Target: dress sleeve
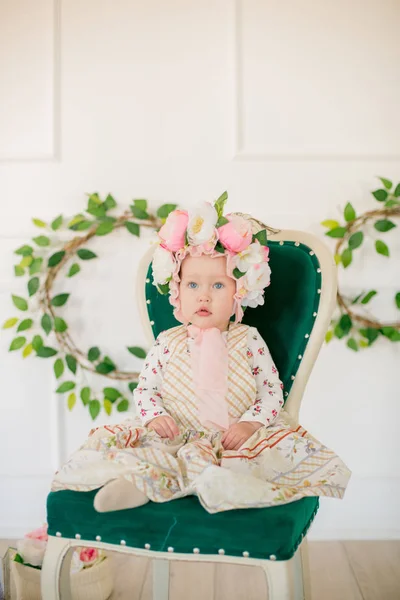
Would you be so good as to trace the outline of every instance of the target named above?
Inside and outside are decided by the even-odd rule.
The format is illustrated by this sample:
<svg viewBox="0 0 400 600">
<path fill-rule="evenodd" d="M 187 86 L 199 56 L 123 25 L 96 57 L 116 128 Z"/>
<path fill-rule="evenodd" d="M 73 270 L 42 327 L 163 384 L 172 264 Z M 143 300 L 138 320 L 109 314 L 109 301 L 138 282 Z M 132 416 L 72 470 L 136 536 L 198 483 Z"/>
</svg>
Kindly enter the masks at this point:
<svg viewBox="0 0 400 600">
<path fill-rule="evenodd" d="M 170 416 L 164 407 L 161 393 L 163 378 L 163 373 L 168 362 L 169 352 L 164 335 L 161 333 L 150 350 L 145 360 L 145 363 L 140 374 L 138 384 L 133 394 L 137 414 L 141 420 L 143 426 L 155 418 L 161 416 Z"/>
<path fill-rule="evenodd" d="M 279 378 L 279 374 L 266 344 L 256 328 L 250 327 L 248 334 L 248 345 L 247 354 L 256 384 L 257 390 L 256 397 L 254 403 L 241 417 L 239 421 L 248 421 L 259 422 L 266 426 L 271 425 L 277 417 L 283 405 L 283 385 Z"/>
</svg>

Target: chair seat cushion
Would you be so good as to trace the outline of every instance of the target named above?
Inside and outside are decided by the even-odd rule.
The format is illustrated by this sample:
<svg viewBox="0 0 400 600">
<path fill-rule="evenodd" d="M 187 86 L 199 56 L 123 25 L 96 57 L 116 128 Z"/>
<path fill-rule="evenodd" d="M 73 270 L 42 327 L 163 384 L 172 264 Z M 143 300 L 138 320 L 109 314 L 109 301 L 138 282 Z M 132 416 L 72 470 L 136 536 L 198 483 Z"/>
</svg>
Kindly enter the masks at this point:
<svg viewBox="0 0 400 600">
<path fill-rule="evenodd" d="M 121 540 L 125 540 L 127 546 L 144 549 L 145 544 L 151 544 L 151 551 L 167 551 L 168 547 L 173 547 L 176 553 L 192 553 L 194 548 L 199 548 L 202 554 L 218 554 L 218 549 L 224 549 L 226 555 L 241 556 L 246 550 L 252 558 L 268 559 L 273 554 L 277 560 L 286 560 L 292 557 L 314 518 L 319 506 L 319 500 L 315 497 L 306 498 L 284 505 L 260 509 L 242 509 L 210 514 L 205 511 L 196 497 L 192 496 L 164 503 L 149 503 L 138 508 L 104 513 L 97 513 L 92 505 L 97 490 L 86 492 L 66 491 L 50 492 L 47 501 L 47 518 L 49 534 L 55 536 L 57 531 L 65 538 L 75 538 L 75 534 L 80 534 L 82 540 L 93 541 L 100 535 L 102 542 L 120 545 Z"/>
</svg>

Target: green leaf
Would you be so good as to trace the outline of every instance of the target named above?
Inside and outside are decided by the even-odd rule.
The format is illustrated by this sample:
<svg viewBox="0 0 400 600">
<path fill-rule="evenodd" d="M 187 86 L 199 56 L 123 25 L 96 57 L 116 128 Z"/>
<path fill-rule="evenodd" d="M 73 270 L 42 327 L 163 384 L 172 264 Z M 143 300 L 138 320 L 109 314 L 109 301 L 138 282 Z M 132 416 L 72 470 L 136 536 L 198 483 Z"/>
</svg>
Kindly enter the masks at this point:
<svg viewBox="0 0 400 600">
<path fill-rule="evenodd" d="M 114 224 L 113 223 L 108 221 L 103 221 L 97 228 L 95 233 L 97 236 L 101 236 L 106 235 L 112 232 L 114 228 Z"/>
<path fill-rule="evenodd" d="M 89 403 L 90 399 L 90 389 L 89 387 L 85 387 L 81 389 L 80 394 L 81 399 L 84 406 L 85 406 Z"/>
<path fill-rule="evenodd" d="M 11 343 L 10 348 L 9 346 L 9 351 L 12 351 L 20 349 L 21 347 L 25 345 L 26 341 L 26 338 L 22 336 L 18 336 L 20 337 L 16 337 Z"/>
<path fill-rule="evenodd" d="M 37 351 L 37 356 L 42 358 L 46 358 L 51 357 L 57 354 L 57 350 L 54 350 L 56 349 L 50 347 L 42 346 Z"/>
<path fill-rule="evenodd" d="M 334 229 L 339 228 L 340 226 L 339 222 L 335 220 L 333 220 L 327 219 L 329 220 L 325 220 L 320 224 L 325 227 L 326 227 L 331 230 Z"/>
<path fill-rule="evenodd" d="M 73 264 L 72 264 L 69 271 L 67 275 L 68 277 L 72 277 L 73 276 L 79 272 L 80 272 L 80 268 L 79 264 L 75 263 Z"/>
<path fill-rule="evenodd" d="M 55 376 L 57 380 L 63 373 L 64 371 L 64 364 L 62 359 L 58 358 L 55 362 L 53 367 Z"/>
<path fill-rule="evenodd" d="M 349 338 L 347 342 L 347 346 L 354 351 L 358 351 L 359 350 L 358 345 L 355 339 L 353 338 Z"/>
<path fill-rule="evenodd" d="M 380 254 L 388 257 L 389 255 L 389 251 L 388 247 L 384 242 L 380 240 L 376 240 L 375 243 L 375 247 L 377 252 Z"/>
<path fill-rule="evenodd" d="M 125 222 L 125 226 L 130 233 L 139 237 L 140 235 L 140 226 L 136 223 L 134 223 L 127 221 Z"/>
<path fill-rule="evenodd" d="M 400 292 L 397 292 L 395 296 L 395 302 L 398 309 L 400 309 Z"/>
<path fill-rule="evenodd" d="M 129 401 L 125 398 L 119 402 L 117 406 L 117 411 L 120 412 L 126 412 L 129 408 Z"/>
<path fill-rule="evenodd" d="M 389 337 L 390 341 L 395 342 L 396 342 L 400 341 L 400 332 L 396 330 L 394 330 Z"/>
<path fill-rule="evenodd" d="M 21 322 L 17 329 L 17 332 L 19 332 L 27 330 L 32 327 L 33 321 L 32 319 L 26 319 L 22 321 Z"/>
<path fill-rule="evenodd" d="M 54 322 L 54 327 L 56 332 L 61 333 L 65 332 L 67 330 L 68 326 L 64 319 L 63 319 L 59 317 L 55 317 Z"/>
<path fill-rule="evenodd" d="M 76 403 L 76 395 L 73 391 L 68 397 L 67 402 L 68 409 L 71 411 L 75 405 Z"/>
<path fill-rule="evenodd" d="M 110 416 L 112 412 L 112 405 L 111 401 L 106 398 L 103 401 L 103 406 L 105 411 L 108 416 Z"/>
<path fill-rule="evenodd" d="M 31 354 L 33 349 L 33 347 L 31 343 L 24 348 L 24 349 L 22 353 L 23 358 L 25 358 Z"/>
<path fill-rule="evenodd" d="M 33 249 L 31 246 L 27 245 L 24 245 L 15 251 L 16 254 L 24 256 L 28 256 L 33 254 Z"/>
<path fill-rule="evenodd" d="M 140 347 L 135 347 L 128 347 L 129 352 L 135 356 L 141 359 L 144 359 L 146 356 L 146 352 Z"/>
<path fill-rule="evenodd" d="M 380 232 L 386 232 L 396 227 L 396 224 L 389 220 L 385 219 L 381 219 L 381 220 L 376 221 L 374 225 L 375 229 Z"/>
<path fill-rule="evenodd" d="M 85 216 L 82 214 L 76 214 L 68 224 L 68 228 L 71 229 L 78 223 L 79 223 L 85 220 Z"/>
<path fill-rule="evenodd" d="M 89 412 L 93 420 L 95 420 L 99 413 L 101 409 L 101 406 L 99 401 L 97 400 L 93 400 L 89 401 Z"/>
<path fill-rule="evenodd" d="M 107 211 L 108 210 L 114 208 L 117 206 L 117 203 L 113 197 L 109 194 L 108 194 L 103 204 L 103 205 Z"/>
<path fill-rule="evenodd" d="M 349 247 L 353 250 L 359 247 L 362 243 L 364 239 L 364 233 L 360 231 L 351 235 L 349 239 Z"/>
<path fill-rule="evenodd" d="M 268 245 L 267 238 L 267 231 L 264 229 L 255 234 L 253 237 L 253 239 L 255 239 L 259 241 L 259 242 L 262 246 L 266 246 Z"/>
<path fill-rule="evenodd" d="M 93 207 L 98 206 L 102 204 L 102 202 L 97 192 L 90 194 L 88 198 L 88 207 Z"/>
<path fill-rule="evenodd" d="M 28 305 L 27 301 L 23 298 L 18 296 L 12 295 L 12 300 L 14 304 L 19 310 L 24 311 L 28 310 Z"/>
<path fill-rule="evenodd" d="M 103 389 L 104 397 L 112 402 L 114 402 L 119 398 L 123 395 L 122 394 L 118 389 L 110 387 L 107 387 Z"/>
<path fill-rule="evenodd" d="M 343 314 L 345 315 L 342 315 L 339 321 L 336 325 L 334 329 L 334 332 L 336 336 L 340 339 L 346 336 L 350 332 L 352 325 L 352 321 L 349 315 L 347 314 Z"/>
<path fill-rule="evenodd" d="M 397 198 L 398 197 L 400 196 L 400 182 L 396 187 L 393 195 Z"/>
<path fill-rule="evenodd" d="M 392 181 L 389 180 L 385 178 L 381 177 L 379 177 L 380 180 L 384 186 L 387 190 L 390 190 L 393 184 Z"/>
<path fill-rule="evenodd" d="M 219 218 L 223 215 L 224 207 L 226 203 L 228 198 L 228 194 L 226 190 L 216 201 L 214 204 L 214 208 L 216 209 L 218 217 Z"/>
<path fill-rule="evenodd" d="M 37 245 L 41 247 L 45 247 L 50 245 L 50 239 L 46 236 L 39 236 L 34 238 L 33 239 L 33 240 Z"/>
<path fill-rule="evenodd" d="M 372 194 L 375 198 L 377 200 L 380 202 L 385 202 L 388 197 L 388 193 L 386 190 L 382 189 L 379 189 L 372 192 Z"/>
<path fill-rule="evenodd" d="M 384 205 L 385 208 L 389 208 L 396 207 L 400 206 L 400 205 L 399 201 L 394 199 L 389 199 L 391 200 L 386 201 Z"/>
<path fill-rule="evenodd" d="M 35 335 L 32 341 L 32 345 L 33 349 L 37 352 L 42 346 L 43 348 L 43 340 L 41 336 L 39 335 Z"/>
<path fill-rule="evenodd" d="M 344 215 L 346 222 L 348 222 L 354 220 L 356 217 L 356 213 L 354 208 L 351 203 L 347 203 L 344 210 Z"/>
<path fill-rule="evenodd" d="M 50 256 L 48 260 L 48 267 L 54 267 L 59 264 L 64 257 L 65 255 L 65 251 L 63 250 L 55 253 Z"/>
<path fill-rule="evenodd" d="M 15 276 L 19 277 L 24 275 L 25 273 L 24 268 L 19 265 L 15 265 L 14 268 L 14 270 Z"/>
<path fill-rule="evenodd" d="M 135 206 L 139 209 L 145 211 L 147 211 L 148 204 L 146 199 L 135 199 L 134 202 L 134 206 Z"/>
<path fill-rule="evenodd" d="M 52 322 L 51 318 L 48 314 L 44 314 L 41 320 L 41 325 L 47 336 L 49 334 L 52 329 Z"/>
<path fill-rule="evenodd" d="M 56 389 L 56 393 L 64 393 L 70 391 L 75 388 L 76 385 L 75 382 L 71 381 L 65 381 Z"/>
<path fill-rule="evenodd" d="M 19 319 L 17 318 L 11 318 L 7 320 L 6 320 L 4 324 L 3 325 L 3 329 L 8 329 L 12 327 L 17 323 Z"/>
<path fill-rule="evenodd" d="M 52 306 L 59 307 L 64 305 L 67 301 L 70 295 L 69 293 L 64 293 L 62 294 L 56 295 L 56 296 L 52 298 L 51 303 Z"/>
<path fill-rule="evenodd" d="M 31 278 L 28 283 L 28 292 L 30 297 L 34 295 L 37 291 L 39 288 L 40 282 L 38 277 L 36 276 L 32 278 Z"/>
<path fill-rule="evenodd" d="M 359 331 L 362 336 L 368 339 L 369 345 L 373 345 L 372 344 L 379 336 L 379 330 L 374 328 L 360 328 Z"/>
<path fill-rule="evenodd" d="M 47 226 L 45 222 L 39 219 L 35 218 L 33 218 L 32 221 L 34 224 L 35 225 L 40 228 L 45 228 Z"/>
<path fill-rule="evenodd" d="M 346 248 L 343 252 L 341 256 L 341 260 L 344 268 L 346 268 L 351 264 L 352 260 L 352 251 L 350 248 Z"/>
<path fill-rule="evenodd" d="M 233 271 L 233 276 L 237 279 L 239 279 L 245 275 L 245 273 L 243 273 L 237 268 L 236 267 Z"/>
<path fill-rule="evenodd" d="M 69 229 L 73 230 L 74 231 L 84 231 L 90 228 L 94 223 L 94 221 L 92 221 L 84 219 L 70 226 Z"/>
<path fill-rule="evenodd" d="M 23 257 L 23 258 L 19 264 L 20 267 L 24 268 L 30 265 L 33 261 L 33 256 L 31 255 Z"/>
<path fill-rule="evenodd" d="M 333 336 L 333 331 L 329 329 L 325 335 L 325 342 L 328 343 L 332 340 Z"/>
<path fill-rule="evenodd" d="M 93 252 L 87 249 L 78 249 L 77 252 L 78 257 L 83 260 L 89 260 L 97 257 L 97 255 Z"/>
<path fill-rule="evenodd" d="M 97 218 L 101 218 L 106 216 L 106 208 L 103 206 L 98 206 L 100 207 L 91 208 L 87 209 L 87 212 L 93 216 Z"/>
<path fill-rule="evenodd" d="M 39 257 L 41 258 L 34 258 L 29 268 L 29 272 L 31 276 L 39 272 L 40 272 L 43 261 L 43 258 Z"/>
<path fill-rule="evenodd" d="M 159 292 L 163 295 L 164 295 L 168 294 L 169 290 L 169 285 L 168 283 L 166 284 L 157 284 L 157 288 Z"/>
<path fill-rule="evenodd" d="M 222 217 L 219 217 L 217 222 L 216 224 L 216 228 L 219 228 L 228 223 L 229 223 L 229 221 L 226 217 L 220 216 Z"/>
<path fill-rule="evenodd" d="M 77 361 L 75 357 L 69 354 L 67 354 L 66 357 L 65 357 L 68 368 L 73 374 L 76 374 L 77 366 Z"/>
<path fill-rule="evenodd" d="M 215 250 L 223 254 L 225 253 L 225 249 L 222 244 L 218 241 L 216 245 L 215 246 Z"/>
<path fill-rule="evenodd" d="M 360 340 L 359 341 L 359 347 L 361 348 L 365 348 L 369 346 L 370 345 L 368 341 L 363 339 L 362 339 Z"/>
<path fill-rule="evenodd" d="M 133 392 L 136 388 L 138 386 L 138 382 L 130 382 L 128 385 L 129 390 L 133 393 Z"/>
<path fill-rule="evenodd" d="M 97 373 L 105 375 L 109 373 L 114 370 L 115 370 L 116 366 L 105 361 L 104 361 L 96 365 L 96 371 Z"/>
<path fill-rule="evenodd" d="M 336 227 L 325 233 L 325 235 L 326 235 L 333 238 L 343 238 L 346 232 L 346 229 L 343 227 Z"/>
<path fill-rule="evenodd" d="M 54 231 L 58 230 L 61 226 L 63 222 L 63 218 L 62 215 L 60 215 L 55 219 L 53 220 L 51 224 L 51 227 Z"/>
<path fill-rule="evenodd" d="M 146 211 L 147 210 L 144 210 L 135 205 L 131 205 L 130 207 L 131 211 L 135 218 L 140 219 L 147 219 L 149 215 L 148 214 Z"/>
<path fill-rule="evenodd" d="M 377 291 L 373 290 L 371 290 L 365 295 L 361 301 L 361 304 L 367 304 L 377 293 Z"/>
<path fill-rule="evenodd" d="M 177 208 L 177 204 L 165 204 L 161 206 L 160 206 L 157 211 L 157 216 L 162 219 L 166 219 L 169 215 L 172 212 Z"/>
<path fill-rule="evenodd" d="M 100 356 L 100 349 L 97 347 L 91 347 L 88 352 L 88 360 L 92 362 L 96 361 Z"/>
<path fill-rule="evenodd" d="M 13 560 L 18 563 L 23 564 L 24 564 L 24 561 L 22 557 L 19 553 L 16 553 Z"/>
</svg>

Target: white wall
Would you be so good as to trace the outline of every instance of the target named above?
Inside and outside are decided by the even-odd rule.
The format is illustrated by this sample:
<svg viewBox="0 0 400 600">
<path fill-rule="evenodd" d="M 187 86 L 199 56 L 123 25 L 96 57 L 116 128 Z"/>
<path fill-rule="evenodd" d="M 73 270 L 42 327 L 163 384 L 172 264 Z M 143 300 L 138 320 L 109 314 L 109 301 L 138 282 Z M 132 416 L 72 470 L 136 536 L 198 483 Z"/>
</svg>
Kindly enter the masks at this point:
<svg viewBox="0 0 400 600">
<path fill-rule="evenodd" d="M 212 200 L 227 188 L 230 210 L 248 210 L 273 226 L 305 229 L 321 235 L 320 220 L 339 217 L 338 208 L 351 201 L 359 212 L 375 205 L 369 192 L 376 184 L 376 174 L 400 180 L 400 121 L 399 44 L 400 4 L 394 0 L 359 0 L 278 2 L 265 0 L 150 0 L 146 3 L 129 0 L 0 0 L 0 322 L 15 314 L 9 293 L 24 293 L 23 283 L 13 277 L 13 250 L 36 234 L 30 220 L 33 215 L 49 221 L 60 213 L 70 216 L 83 208 L 87 191 L 111 192 L 126 207 L 133 197 L 147 197 L 154 208 L 167 201 L 189 206 L 199 200 Z M 400 536 L 399 496 L 400 484 L 399 390 L 394 377 L 399 365 L 399 348 L 379 340 L 373 348 L 356 355 L 336 341 L 322 350 L 306 391 L 301 416 L 303 425 L 338 452 L 354 472 L 344 501 L 322 500 L 322 509 L 312 529 L 313 538 L 383 538 Z M 51 362 L 6 353 L 12 335 L 1 336 L 0 465 L 0 537 L 15 537 L 44 520 L 46 494 L 56 466 L 83 441 L 93 423 L 80 406 L 70 414 L 56 395 Z M 98 343 L 115 357 L 122 369 L 134 369 L 136 365 L 124 346 L 145 343 L 137 318 L 134 293 L 135 268 L 146 243 L 121 233 L 95 242 L 102 259 L 84 267 L 84 273 L 58 287 L 73 293 L 65 314 L 82 349 Z M 392 296 L 399 288 L 399 238 L 396 230 L 386 235 L 394 257 L 389 261 L 366 247 L 340 282 L 354 293 L 373 286 L 382 292 L 370 307 L 381 317 L 395 318 Z"/>
</svg>

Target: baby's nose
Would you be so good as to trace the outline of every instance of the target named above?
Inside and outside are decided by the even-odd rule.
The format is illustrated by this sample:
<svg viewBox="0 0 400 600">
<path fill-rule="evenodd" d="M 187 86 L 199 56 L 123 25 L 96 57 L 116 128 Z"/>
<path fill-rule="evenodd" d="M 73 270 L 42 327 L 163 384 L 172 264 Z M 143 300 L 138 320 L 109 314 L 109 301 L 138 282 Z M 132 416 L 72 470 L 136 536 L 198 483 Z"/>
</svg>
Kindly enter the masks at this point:
<svg viewBox="0 0 400 600">
<path fill-rule="evenodd" d="M 202 303 L 208 303 L 210 300 L 209 295 L 206 293 L 201 293 L 199 296 L 199 302 Z"/>
</svg>

